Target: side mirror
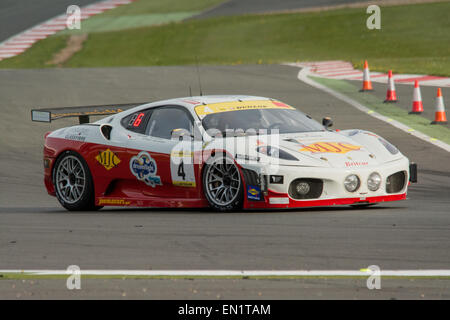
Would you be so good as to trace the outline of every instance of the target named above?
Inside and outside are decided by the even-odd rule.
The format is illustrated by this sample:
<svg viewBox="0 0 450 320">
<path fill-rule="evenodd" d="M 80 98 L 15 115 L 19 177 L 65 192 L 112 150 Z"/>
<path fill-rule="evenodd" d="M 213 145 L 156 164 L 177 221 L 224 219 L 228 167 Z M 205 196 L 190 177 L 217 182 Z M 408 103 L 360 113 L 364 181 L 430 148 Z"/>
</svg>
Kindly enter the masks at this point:
<svg viewBox="0 0 450 320">
<path fill-rule="evenodd" d="M 177 129 L 173 129 L 171 132 L 171 139 L 174 140 L 181 140 L 179 141 L 185 140 L 192 141 L 194 137 L 193 136 L 189 131 L 183 128 L 179 128 Z"/>
<path fill-rule="evenodd" d="M 328 128 L 332 126 L 333 124 L 333 122 L 331 118 L 330 117 L 326 117 L 322 119 L 322 125 L 326 128 Z"/>
</svg>

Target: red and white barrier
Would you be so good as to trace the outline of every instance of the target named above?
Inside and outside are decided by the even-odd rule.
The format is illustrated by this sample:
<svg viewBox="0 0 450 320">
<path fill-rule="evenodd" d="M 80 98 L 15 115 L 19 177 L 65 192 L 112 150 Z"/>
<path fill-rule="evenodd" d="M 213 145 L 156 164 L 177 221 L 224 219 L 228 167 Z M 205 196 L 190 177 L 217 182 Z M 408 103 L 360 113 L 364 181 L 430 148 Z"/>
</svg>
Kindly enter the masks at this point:
<svg viewBox="0 0 450 320">
<path fill-rule="evenodd" d="M 24 31 L 0 43 L 0 60 L 16 56 L 22 53 L 32 46 L 36 42 L 65 29 L 66 29 L 66 25 L 67 17 L 65 13 L 60 15 Z M 81 20 L 87 19 L 92 16 L 99 14 L 122 5 L 128 4 L 136 0 L 104 0 L 81 8 Z"/>
<path fill-rule="evenodd" d="M 290 63 L 290 65 L 295 65 L 301 67 L 310 67 L 310 71 L 311 75 L 324 78 L 350 80 L 363 80 L 363 71 L 354 69 L 352 64 L 345 61 L 338 60 L 334 61 L 304 62 L 293 63 L 295 64 Z M 444 77 L 426 75 L 404 74 L 396 74 L 395 79 L 396 83 L 408 84 L 413 85 L 416 80 L 420 81 L 421 85 L 428 86 L 450 87 L 450 78 Z M 388 83 L 388 74 L 384 73 L 370 71 L 370 80 L 373 82 L 384 83 Z"/>
</svg>

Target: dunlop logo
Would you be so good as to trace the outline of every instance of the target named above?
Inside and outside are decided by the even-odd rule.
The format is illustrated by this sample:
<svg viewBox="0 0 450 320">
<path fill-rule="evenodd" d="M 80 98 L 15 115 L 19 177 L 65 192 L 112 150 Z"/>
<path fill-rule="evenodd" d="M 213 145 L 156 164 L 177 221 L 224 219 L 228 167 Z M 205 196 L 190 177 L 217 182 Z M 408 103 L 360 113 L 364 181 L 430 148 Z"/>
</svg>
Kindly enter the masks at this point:
<svg viewBox="0 0 450 320">
<path fill-rule="evenodd" d="M 106 170 L 109 170 L 113 168 L 118 165 L 121 161 L 110 149 L 104 150 L 106 151 L 101 152 L 96 156 L 96 160 L 103 166 L 104 166 Z"/>
</svg>

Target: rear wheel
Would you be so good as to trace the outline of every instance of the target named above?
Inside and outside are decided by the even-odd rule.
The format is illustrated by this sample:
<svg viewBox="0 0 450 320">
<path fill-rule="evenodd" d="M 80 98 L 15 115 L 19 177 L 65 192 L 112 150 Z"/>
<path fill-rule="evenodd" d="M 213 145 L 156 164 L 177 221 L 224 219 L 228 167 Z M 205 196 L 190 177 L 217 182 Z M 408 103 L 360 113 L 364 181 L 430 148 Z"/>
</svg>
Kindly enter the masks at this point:
<svg viewBox="0 0 450 320">
<path fill-rule="evenodd" d="M 78 153 L 71 151 L 66 151 L 58 158 L 53 171 L 53 182 L 55 189 L 57 199 L 63 207 L 70 211 L 98 210 L 102 207 L 95 206 L 94 190 L 92 177 L 86 162 Z"/>
<path fill-rule="evenodd" d="M 241 209 L 243 204 L 243 185 L 239 169 L 233 159 L 224 155 L 216 155 L 209 159 L 203 173 L 203 184 L 205 195 L 211 207 L 219 211 L 232 211 Z"/>
</svg>

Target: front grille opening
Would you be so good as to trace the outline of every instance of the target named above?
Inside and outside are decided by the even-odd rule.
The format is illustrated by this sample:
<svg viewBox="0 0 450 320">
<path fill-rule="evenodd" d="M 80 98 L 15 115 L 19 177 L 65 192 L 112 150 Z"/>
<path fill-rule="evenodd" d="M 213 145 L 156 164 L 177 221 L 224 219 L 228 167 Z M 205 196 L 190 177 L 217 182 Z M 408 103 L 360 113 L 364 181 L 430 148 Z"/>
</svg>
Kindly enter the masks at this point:
<svg viewBox="0 0 450 320">
<path fill-rule="evenodd" d="M 304 178 L 300 178 L 292 181 L 289 187 L 289 191 L 288 192 L 290 196 L 294 199 L 313 199 L 318 198 L 321 196 L 323 189 L 323 181 L 319 179 Z"/>
<path fill-rule="evenodd" d="M 397 193 L 401 191 L 404 188 L 406 180 L 406 172 L 404 171 L 400 171 L 391 175 L 387 178 L 386 185 L 386 192 L 389 193 Z"/>
</svg>

